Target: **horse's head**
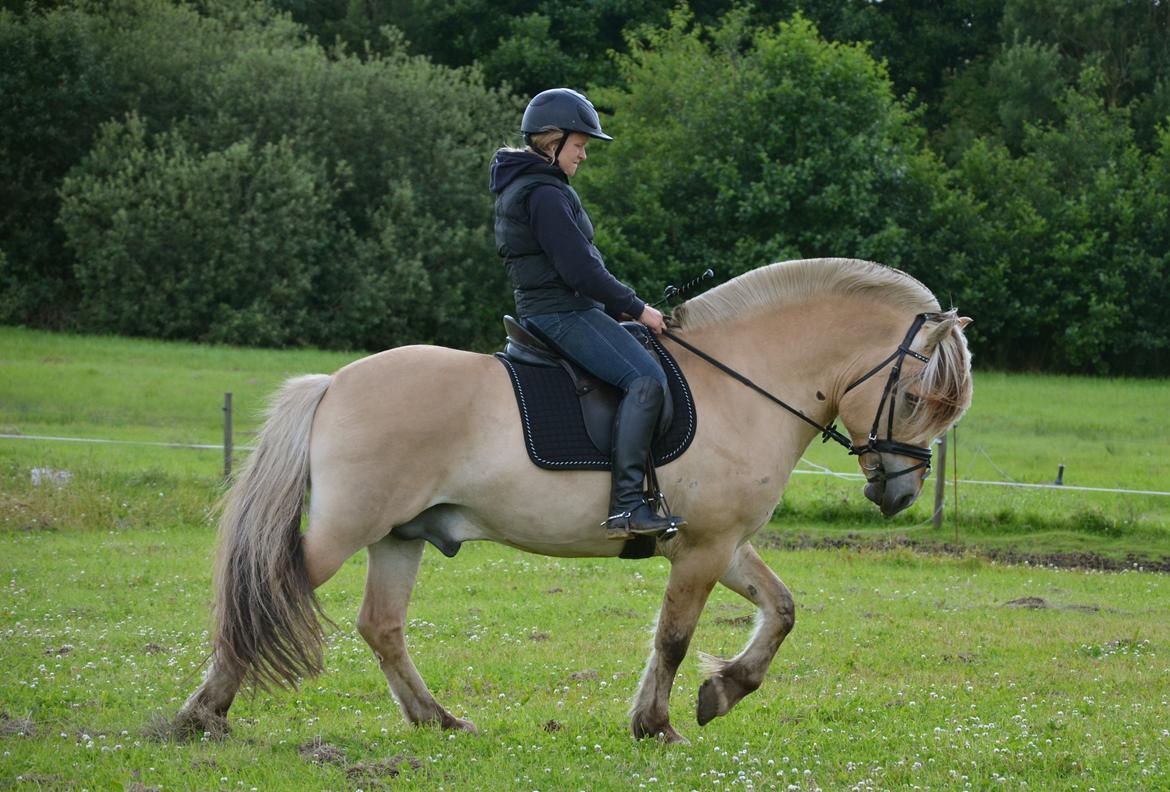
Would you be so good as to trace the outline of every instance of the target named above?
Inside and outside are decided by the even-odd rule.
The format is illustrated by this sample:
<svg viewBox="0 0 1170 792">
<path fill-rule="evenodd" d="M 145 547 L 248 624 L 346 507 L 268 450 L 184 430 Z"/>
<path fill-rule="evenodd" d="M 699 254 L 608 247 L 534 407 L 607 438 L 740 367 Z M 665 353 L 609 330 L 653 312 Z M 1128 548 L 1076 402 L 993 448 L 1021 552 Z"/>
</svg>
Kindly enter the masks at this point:
<svg viewBox="0 0 1170 792">
<path fill-rule="evenodd" d="M 846 388 L 840 403 L 840 418 L 850 433 L 862 472 L 868 480 L 863 493 L 889 517 L 913 505 L 930 470 L 930 447 L 934 440 L 946 432 L 962 415 L 971 402 L 970 358 L 963 329 L 970 320 L 953 312 L 925 314 L 913 324 L 900 345 L 876 364 L 864 369 Z"/>
</svg>

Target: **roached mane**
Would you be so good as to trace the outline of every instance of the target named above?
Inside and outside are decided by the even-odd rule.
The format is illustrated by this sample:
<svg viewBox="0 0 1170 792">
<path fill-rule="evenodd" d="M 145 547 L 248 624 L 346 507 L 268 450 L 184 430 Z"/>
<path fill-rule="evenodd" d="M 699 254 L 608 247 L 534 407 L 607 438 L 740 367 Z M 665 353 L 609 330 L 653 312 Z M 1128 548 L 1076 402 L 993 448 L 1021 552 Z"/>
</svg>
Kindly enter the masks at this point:
<svg viewBox="0 0 1170 792">
<path fill-rule="evenodd" d="M 817 295 L 871 295 L 874 299 L 906 310 L 908 314 L 926 313 L 931 315 L 920 332 L 921 338 L 928 339 L 929 361 L 912 380 L 903 380 L 902 390 L 912 387 L 919 397 L 917 409 L 900 421 L 900 429 L 908 436 L 938 436 L 959 419 L 970 404 L 972 390 L 969 350 L 962 330 L 964 322 L 954 310 L 942 312 L 936 298 L 922 283 L 901 271 L 871 262 L 853 259 L 832 258 L 799 260 L 775 263 L 750 271 L 687 301 L 673 310 L 672 325 L 682 331 L 693 330 L 761 312 Z"/>
</svg>

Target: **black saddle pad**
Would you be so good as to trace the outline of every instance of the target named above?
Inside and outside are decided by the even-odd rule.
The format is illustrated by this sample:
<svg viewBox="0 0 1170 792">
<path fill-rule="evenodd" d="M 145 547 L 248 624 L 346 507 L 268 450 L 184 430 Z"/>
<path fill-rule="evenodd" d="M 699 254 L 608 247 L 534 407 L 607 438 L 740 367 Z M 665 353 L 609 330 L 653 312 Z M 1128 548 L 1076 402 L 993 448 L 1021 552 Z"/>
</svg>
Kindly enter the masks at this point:
<svg viewBox="0 0 1170 792">
<path fill-rule="evenodd" d="M 552 367 L 522 365 L 497 353 L 498 358 L 508 370 L 517 400 L 529 457 L 539 467 L 555 470 L 610 470 L 610 458 L 594 446 L 587 433 L 579 401 L 568 373 L 558 366 Z M 676 362 L 655 337 L 652 342 L 666 372 L 674 407 L 672 424 L 667 431 L 655 440 L 652 450 L 655 466 L 661 466 L 681 456 L 694 439 L 697 417 L 691 392 Z"/>
</svg>

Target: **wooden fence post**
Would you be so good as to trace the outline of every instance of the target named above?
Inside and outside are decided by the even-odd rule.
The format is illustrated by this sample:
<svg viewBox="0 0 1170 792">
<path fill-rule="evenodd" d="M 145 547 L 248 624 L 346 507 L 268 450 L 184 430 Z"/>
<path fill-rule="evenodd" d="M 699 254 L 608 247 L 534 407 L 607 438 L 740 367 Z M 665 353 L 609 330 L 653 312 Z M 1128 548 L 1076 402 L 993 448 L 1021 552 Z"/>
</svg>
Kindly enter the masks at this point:
<svg viewBox="0 0 1170 792">
<path fill-rule="evenodd" d="M 224 404 L 223 408 L 224 416 L 224 439 L 223 443 L 224 457 L 224 479 L 225 483 L 230 483 L 232 470 L 233 439 L 232 418 L 232 393 L 227 391 L 224 395 Z"/>
<path fill-rule="evenodd" d="M 942 528 L 943 520 L 943 509 L 945 501 L 944 495 L 946 480 L 946 466 L 947 436 L 945 432 L 938 442 L 937 468 L 938 474 L 935 482 L 934 499 L 933 528 L 937 530 Z"/>
</svg>

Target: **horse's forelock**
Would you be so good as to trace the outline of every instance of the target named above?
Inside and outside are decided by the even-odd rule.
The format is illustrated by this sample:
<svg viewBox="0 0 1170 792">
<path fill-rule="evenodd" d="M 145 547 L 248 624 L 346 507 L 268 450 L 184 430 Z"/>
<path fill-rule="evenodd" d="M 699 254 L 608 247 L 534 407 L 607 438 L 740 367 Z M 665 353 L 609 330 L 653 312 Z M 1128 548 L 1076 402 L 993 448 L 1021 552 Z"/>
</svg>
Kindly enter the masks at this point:
<svg viewBox="0 0 1170 792">
<path fill-rule="evenodd" d="M 938 437 L 961 417 L 971 403 L 972 385 L 970 366 L 970 355 L 963 329 L 964 322 L 953 309 L 928 319 L 921 332 L 929 339 L 934 340 L 934 348 L 927 350 L 930 358 L 917 376 L 919 401 L 903 428 L 908 435 Z"/>
</svg>

